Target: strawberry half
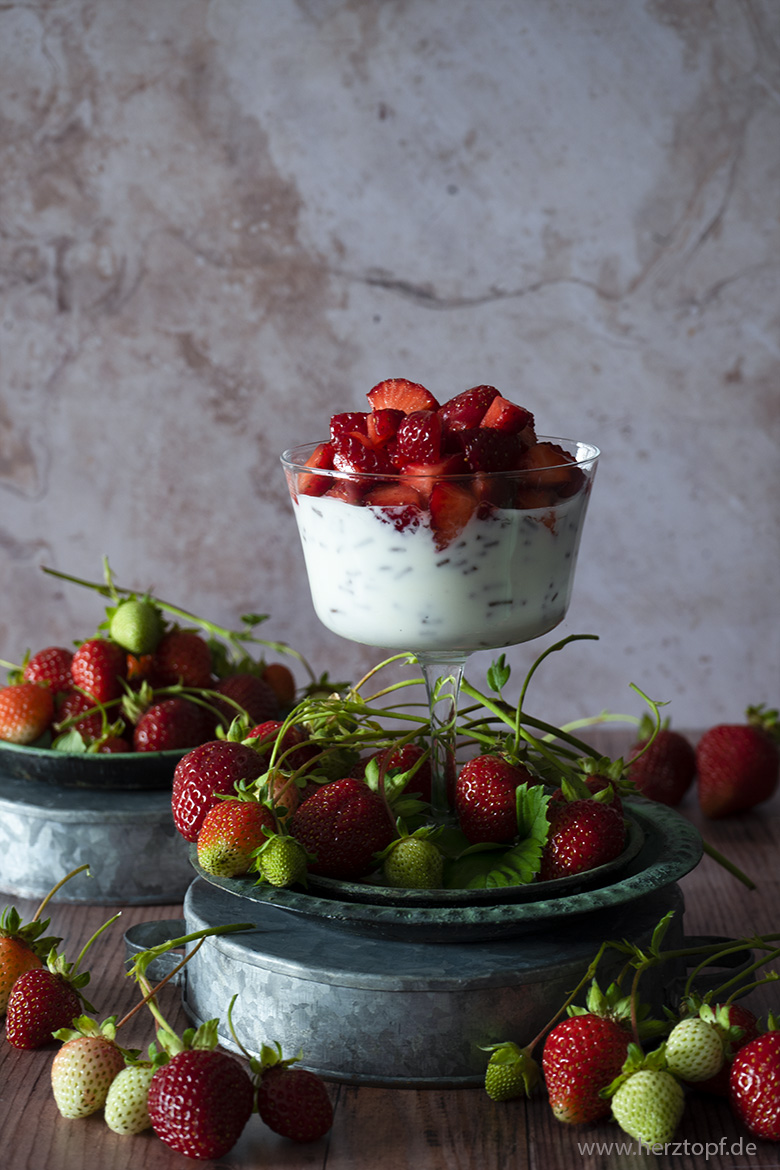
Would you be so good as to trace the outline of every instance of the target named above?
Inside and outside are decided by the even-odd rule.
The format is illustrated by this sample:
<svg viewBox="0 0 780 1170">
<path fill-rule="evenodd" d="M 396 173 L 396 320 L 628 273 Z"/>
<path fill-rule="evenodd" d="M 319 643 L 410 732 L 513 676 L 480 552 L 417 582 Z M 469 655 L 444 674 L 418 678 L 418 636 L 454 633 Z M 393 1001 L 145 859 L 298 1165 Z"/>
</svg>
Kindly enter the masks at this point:
<svg viewBox="0 0 780 1170">
<path fill-rule="evenodd" d="M 421 410 L 439 410 L 439 404 L 433 395 L 422 385 L 405 379 L 387 379 L 374 386 L 367 396 L 372 411 L 388 409 L 399 410 L 406 414 Z"/>
<path fill-rule="evenodd" d="M 441 552 L 456 539 L 467 525 L 477 507 L 476 497 L 468 488 L 456 482 L 442 480 L 435 483 L 431 491 L 429 502 L 432 529 L 435 535 L 435 547 Z"/>
<path fill-rule="evenodd" d="M 534 417 L 532 413 L 526 409 L 497 394 L 492 400 L 479 425 L 482 427 L 491 428 L 522 436 L 527 446 L 536 438 L 533 433 Z"/>
<path fill-rule="evenodd" d="M 470 430 L 480 426 L 491 404 L 498 395 L 498 389 L 488 385 L 480 385 L 456 395 L 438 409 L 444 432 L 448 434 L 455 431 Z"/>
<path fill-rule="evenodd" d="M 321 496 L 327 492 L 332 483 L 332 477 L 302 474 L 298 477 L 297 492 L 303 495 Z M 319 444 L 306 461 L 305 466 L 322 470 L 331 470 L 335 467 L 333 461 L 334 451 L 332 443 L 328 442 Z"/>
</svg>

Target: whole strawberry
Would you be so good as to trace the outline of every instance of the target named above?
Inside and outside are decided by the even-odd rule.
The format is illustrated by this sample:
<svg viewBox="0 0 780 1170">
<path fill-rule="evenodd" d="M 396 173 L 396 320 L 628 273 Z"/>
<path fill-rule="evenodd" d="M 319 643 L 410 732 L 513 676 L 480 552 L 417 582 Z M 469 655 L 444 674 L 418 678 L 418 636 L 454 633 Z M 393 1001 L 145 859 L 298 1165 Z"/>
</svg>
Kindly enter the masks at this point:
<svg viewBox="0 0 780 1170">
<path fill-rule="evenodd" d="M 541 1080 L 541 1070 L 528 1051 L 521 1048 L 510 1040 L 486 1048 L 491 1054 L 485 1073 L 484 1087 L 489 1097 L 495 1101 L 504 1101 L 523 1096 L 530 1096 Z"/>
<path fill-rule="evenodd" d="M 696 769 L 696 755 L 692 744 L 681 734 L 664 726 L 659 729 L 654 739 L 650 742 L 651 727 L 649 718 L 645 718 L 639 728 L 639 738 L 627 755 L 628 777 L 635 785 L 641 795 L 671 807 L 677 807 L 695 780 Z"/>
<path fill-rule="evenodd" d="M 476 757 L 463 766 L 457 777 L 455 791 L 455 806 L 460 828 L 471 844 L 486 842 L 507 843 L 513 840 L 517 834 L 516 793 L 517 786 L 533 779 L 524 768 L 514 765 L 501 756 L 493 754 L 485 754 Z"/>
<path fill-rule="evenodd" d="M 613 860 L 623 851 L 625 840 L 625 822 L 620 808 L 596 799 L 582 799 L 564 803 L 555 809 L 547 840 L 543 850 L 539 876 L 542 881 L 551 880 L 583 872 Z"/>
<path fill-rule="evenodd" d="M 17 979 L 28 971 L 43 967 L 43 958 L 62 940 L 52 937 L 41 937 L 49 924 L 49 918 L 42 922 L 36 918 L 25 925 L 15 907 L 6 907 L 0 919 L 0 1015 L 5 1013 L 11 991 Z"/>
<path fill-rule="evenodd" d="M 87 745 L 101 739 L 108 722 L 101 709 L 97 707 L 94 699 L 78 690 L 73 689 L 64 693 L 57 710 L 55 730 L 62 733 L 72 730 L 78 732 Z"/>
<path fill-rule="evenodd" d="M 691 1016 L 676 1022 L 666 1040 L 666 1057 L 669 1071 L 688 1083 L 702 1082 L 716 1075 L 723 1066 L 725 1058 L 723 1039 L 713 1022 L 700 1016 Z"/>
<path fill-rule="evenodd" d="M 118 1073 L 110 1085 L 105 1101 L 104 1118 L 109 1129 L 120 1135 L 139 1134 L 152 1126 L 148 1110 L 148 1093 L 155 1066 L 150 1062 L 130 1063 Z"/>
<path fill-rule="evenodd" d="M 255 865 L 261 880 L 277 888 L 286 888 L 299 884 L 306 885 L 309 857 L 306 851 L 299 841 L 287 834 L 270 836 L 255 854 Z"/>
<path fill-rule="evenodd" d="M 542 1058 L 542 1069 L 552 1112 L 559 1121 L 574 1124 L 593 1122 L 608 1116 L 611 1108 L 610 1102 L 600 1095 L 621 1072 L 626 1058 L 630 1035 L 624 1026 L 614 1019 L 590 1013 L 565 1018 L 549 1032 L 545 1041 Z"/>
<path fill-rule="evenodd" d="M 9 996 L 6 1019 L 6 1037 L 13 1046 L 22 1049 L 36 1049 L 52 1043 L 53 1033 L 60 1029 L 69 1027 L 83 1009 L 83 1000 L 73 982 L 69 979 L 67 966 L 52 953 L 46 967 L 34 968 L 21 975 L 16 981 Z"/>
<path fill-rule="evenodd" d="M 47 683 L 55 696 L 69 690 L 72 686 L 71 666 L 73 658 L 73 652 L 67 648 L 55 646 L 51 646 L 40 650 L 28 660 L 23 669 L 23 681 Z"/>
<path fill-rule="evenodd" d="M 62 1116 L 69 1120 L 85 1117 L 103 1108 L 112 1082 L 125 1065 L 125 1055 L 115 1042 L 115 1017 L 99 1025 L 89 1017 L 83 1016 L 74 1020 L 74 1027 L 62 1029 L 55 1033 L 56 1038 L 64 1042 L 55 1056 L 51 1066 L 51 1083 L 56 1104 Z"/>
<path fill-rule="evenodd" d="M 780 772 L 780 762 L 778 713 L 759 706 L 747 708 L 747 722 L 740 724 L 719 724 L 705 732 L 696 746 L 697 788 L 699 804 L 705 816 L 715 819 L 745 811 L 769 799 L 777 789 Z"/>
<path fill-rule="evenodd" d="M 49 727 L 53 721 L 55 709 L 52 689 L 44 683 L 30 682 L 22 682 L 8 685 L 0 689 L 0 739 L 20 745 L 28 745 L 34 743 Z"/>
<path fill-rule="evenodd" d="M 228 726 L 238 716 L 245 713 L 252 724 L 258 724 L 275 718 L 279 712 L 279 704 L 275 691 L 265 679 L 250 673 L 236 673 L 225 677 L 216 684 L 215 691 L 225 696 L 224 700 L 215 700 L 214 705 Z"/>
<path fill-rule="evenodd" d="M 612 1115 L 622 1130 L 637 1141 L 647 1146 L 664 1145 L 671 1141 L 684 1112 L 684 1093 L 679 1081 L 665 1066 L 664 1045 L 645 1055 L 632 1043 L 623 1072 L 610 1088 Z"/>
<path fill-rule="evenodd" d="M 126 654 L 122 647 L 106 638 L 93 638 L 85 641 L 79 646 L 74 654 L 71 666 L 71 672 L 74 685 L 91 696 L 99 703 L 106 704 L 121 697 L 123 693 L 123 682 L 127 673 L 127 661 Z"/>
<path fill-rule="evenodd" d="M 164 632 L 164 621 L 160 609 L 148 598 L 131 597 L 122 601 L 110 611 L 109 630 L 109 637 L 127 652 L 137 656 L 151 654 L 156 648 Z"/>
<path fill-rule="evenodd" d="M 283 663 L 276 662 L 267 664 L 262 677 L 274 691 L 280 708 L 286 708 L 293 705 L 296 697 L 296 684 L 294 676 L 290 668 Z"/>
<path fill-rule="evenodd" d="M 164 633 L 155 650 L 150 670 L 150 678 L 155 688 L 170 686 L 180 683 L 187 687 L 199 689 L 209 688 L 212 680 L 212 660 L 210 646 L 196 631 L 175 629 Z"/>
<path fill-rule="evenodd" d="M 252 748 L 242 743 L 226 740 L 212 740 L 196 747 L 181 759 L 175 768 L 172 789 L 172 814 L 177 831 L 188 841 L 195 843 L 203 821 L 209 809 L 219 801 L 219 796 L 234 793 L 236 784 L 243 780 L 251 782 L 265 771 L 265 765 Z"/>
<path fill-rule="evenodd" d="M 421 800 L 430 803 L 432 776 L 429 750 L 417 742 L 408 742 L 398 747 L 394 746 L 379 750 L 366 759 L 359 762 L 350 774 L 360 777 L 364 774 L 366 765 L 373 757 L 380 765 L 384 765 L 386 773 L 401 772 L 399 773 L 413 772 L 407 784 L 408 791 L 418 794 Z"/>
<path fill-rule="evenodd" d="M 257 1112 L 264 1123 L 277 1134 L 299 1143 L 312 1142 L 324 1136 L 331 1128 L 333 1121 L 333 1107 L 324 1081 L 311 1071 L 293 1067 L 296 1059 L 282 1060 L 279 1047 L 275 1051 L 264 1045 L 261 1051 L 261 1067 L 257 1087 Z"/>
<path fill-rule="evenodd" d="M 433 839 L 429 828 L 424 827 L 409 835 L 402 835 L 384 851 L 382 862 L 382 872 L 387 885 L 393 888 L 424 889 L 441 888 L 443 884 L 444 866 L 444 857 Z"/>
<path fill-rule="evenodd" d="M 302 767 L 321 750 L 314 745 L 307 743 L 305 734 L 301 728 L 295 725 L 287 725 L 277 747 L 278 736 L 284 725 L 282 721 L 273 719 L 263 721 L 250 729 L 245 737 L 245 742 L 253 741 L 251 745 L 265 761 L 269 761 L 276 748 L 275 763 L 285 769 L 294 770 Z"/>
<path fill-rule="evenodd" d="M 732 1110 L 752 1134 L 767 1141 L 780 1141 L 780 1031 L 774 1030 L 774 1022 L 770 1016 L 769 1030 L 742 1047 L 736 1054 L 731 1065 L 729 1081 L 729 1100 Z"/>
<path fill-rule="evenodd" d="M 264 830 L 274 833 L 277 827 L 272 810 L 258 800 L 235 798 L 220 800 L 206 812 L 197 839 L 197 856 L 199 865 L 207 872 L 215 876 L 234 877 L 245 875 L 252 869 L 255 851 L 267 840 Z"/>
<path fill-rule="evenodd" d="M 148 1114 L 155 1132 L 170 1148 L 190 1158 L 203 1159 L 217 1159 L 222 1157 L 235 1145 L 252 1113 L 254 1101 L 254 1088 L 249 1075 L 237 1060 L 214 1047 L 192 1047 L 177 1053 L 151 1076 L 147 1100 Z"/>
<path fill-rule="evenodd" d="M 365 876 L 376 864 L 375 855 L 388 846 L 395 835 L 395 826 L 384 800 L 363 782 L 352 777 L 345 777 L 322 786 L 300 805 L 292 819 L 290 827 L 291 832 L 315 859 L 309 866 L 310 872 L 349 881 Z"/>
<path fill-rule="evenodd" d="M 174 696 L 151 704 L 140 718 L 133 731 L 133 747 L 136 752 L 151 752 L 177 750 L 192 748 L 202 743 L 207 733 L 208 726 L 202 708 L 182 697 Z"/>
</svg>

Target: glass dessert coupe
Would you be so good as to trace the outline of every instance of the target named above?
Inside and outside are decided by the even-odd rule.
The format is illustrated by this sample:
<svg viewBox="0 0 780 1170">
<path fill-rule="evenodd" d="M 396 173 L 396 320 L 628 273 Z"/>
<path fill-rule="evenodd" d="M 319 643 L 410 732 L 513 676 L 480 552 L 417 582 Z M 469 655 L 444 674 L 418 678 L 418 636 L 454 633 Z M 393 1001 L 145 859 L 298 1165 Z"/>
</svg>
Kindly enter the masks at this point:
<svg viewBox="0 0 780 1170">
<path fill-rule="evenodd" d="M 543 435 L 537 441 L 555 444 L 567 455 L 559 467 L 437 476 L 332 470 L 316 466 L 317 442 L 288 449 L 281 457 L 294 508 L 314 607 L 320 621 L 333 632 L 354 642 L 413 654 L 422 669 L 429 704 L 433 784 L 432 803 L 435 818 L 446 820 L 451 814 L 447 777 L 463 669 L 472 652 L 509 647 L 541 637 L 561 623 L 568 609 L 584 519 L 600 452 L 594 445 Z M 413 488 L 414 504 L 394 488 Z"/>
</svg>

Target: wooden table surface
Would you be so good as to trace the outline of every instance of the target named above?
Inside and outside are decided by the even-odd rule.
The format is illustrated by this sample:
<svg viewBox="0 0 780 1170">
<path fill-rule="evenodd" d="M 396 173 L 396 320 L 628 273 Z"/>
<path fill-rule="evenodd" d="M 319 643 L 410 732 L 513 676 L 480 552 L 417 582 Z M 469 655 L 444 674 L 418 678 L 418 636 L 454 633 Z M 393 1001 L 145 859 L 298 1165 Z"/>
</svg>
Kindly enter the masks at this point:
<svg viewBox="0 0 780 1170">
<path fill-rule="evenodd" d="M 247 1170 L 254 1167 L 342 1170 L 418 1170 L 513 1170 L 517 1168 L 624 1168 L 638 1165 L 639 1153 L 625 1150 L 629 1139 L 611 1122 L 582 1127 L 565 1126 L 554 1119 L 543 1092 L 531 1099 L 494 1104 L 481 1088 L 408 1090 L 334 1084 L 330 1086 L 335 1109 L 334 1127 L 326 1138 L 310 1145 L 296 1145 L 276 1136 L 254 1115 L 234 1149 L 220 1161 L 201 1164 Z M 5 1170 L 176 1170 L 195 1163 L 172 1151 L 151 1132 L 129 1137 L 114 1135 L 99 1114 L 74 1122 L 60 1117 L 50 1087 L 50 1067 L 57 1045 L 31 1052 L 19 1051 L 4 1040 L 0 1044 L 0 1166 Z M 780 930 L 779 852 L 780 796 L 749 814 L 713 823 L 702 820 L 691 792 L 679 811 L 697 824 L 704 838 L 754 878 L 758 889 L 749 891 L 708 856 L 679 883 L 685 896 L 685 934 L 714 934 L 737 937 Z M 780 1146 L 754 1139 L 734 1120 L 724 1101 L 689 1091 L 684 1116 L 675 1138 L 677 1146 L 656 1163 L 669 1167 L 750 1168 L 780 1167 Z M 122 917 L 93 945 L 87 965 L 93 976 L 87 992 L 101 1020 L 112 1013 L 120 1017 L 138 1001 L 135 985 L 125 974 L 123 932 L 131 925 L 150 920 L 182 917 L 180 905 L 120 906 Z M 51 932 L 63 936 L 67 957 L 73 960 L 95 929 L 115 912 L 115 908 L 61 902 L 50 904 Z M 144 1008 L 119 1034 L 125 1046 L 146 1049 L 152 1037 L 151 1018 Z M 188 1026 L 177 989 L 170 985 L 161 992 L 160 1003 L 170 1022 L 180 1030 Z M 780 993 L 762 988 L 744 1001 L 763 1015 L 769 1005 L 780 1009 Z M 0 895 L 0 906 L 12 901 L 27 918 L 35 911 L 35 903 Z M 525 1043 L 530 1037 L 507 1037 Z"/>
</svg>

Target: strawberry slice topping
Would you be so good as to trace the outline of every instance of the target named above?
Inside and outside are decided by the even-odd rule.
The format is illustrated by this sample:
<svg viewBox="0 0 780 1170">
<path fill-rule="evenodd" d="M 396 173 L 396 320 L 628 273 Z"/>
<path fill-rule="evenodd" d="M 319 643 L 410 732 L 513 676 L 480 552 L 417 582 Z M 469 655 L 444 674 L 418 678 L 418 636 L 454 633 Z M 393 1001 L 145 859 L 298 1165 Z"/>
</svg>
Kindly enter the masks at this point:
<svg viewBox="0 0 780 1170">
<path fill-rule="evenodd" d="M 500 394 L 496 388 L 488 385 L 479 385 L 454 397 L 442 406 L 439 411 L 445 432 L 469 430 L 479 427 L 492 402 Z"/>
<path fill-rule="evenodd" d="M 471 470 L 483 472 L 498 472 L 512 470 L 518 467 L 522 446 L 517 436 L 508 432 L 487 428 L 479 427 L 473 430 L 458 432 L 455 438 L 460 446 Z"/>
<path fill-rule="evenodd" d="M 399 425 L 405 416 L 402 410 L 387 408 L 373 411 L 367 415 L 367 434 L 375 447 L 380 448 L 385 446 L 396 437 Z"/>
<path fill-rule="evenodd" d="M 420 410 L 439 410 L 439 403 L 431 393 L 422 385 L 405 379 L 388 379 L 379 383 L 370 390 L 367 397 L 372 410 L 389 409 L 401 410 L 405 415 Z"/>
<path fill-rule="evenodd" d="M 518 465 L 521 469 L 536 473 L 527 477 L 527 486 L 537 488 L 555 490 L 559 496 L 566 497 L 575 493 L 581 485 L 584 477 L 582 472 L 575 464 L 574 457 L 557 444 L 549 442 L 537 442 L 523 452 Z"/>
<path fill-rule="evenodd" d="M 367 412 L 352 411 L 335 414 L 331 417 L 330 424 L 331 439 L 335 441 L 342 436 L 353 433 L 368 435 L 368 429 L 367 422 L 368 416 Z"/>
<path fill-rule="evenodd" d="M 524 408 L 497 394 L 491 402 L 479 425 L 515 434 L 519 434 L 529 427 L 533 429 L 534 421 L 533 413 Z"/>
<path fill-rule="evenodd" d="M 334 469 L 343 472 L 391 473 L 393 467 L 384 451 L 375 449 L 368 437 L 354 431 L 340 434 L 333 441 L 334 453 L 333 457 Z"/>
<path fill-rule="evenodd" d="M 364 504 L 377 506 L 387 510 L 386 518 L 399 531 L 420 522 L 422 507 L 420 495 L 411 484 L 402 480 L 379 484 L 371 489 L 364 498 Z"/>
<path fill-rule="evenodd" d="M 399 466 L 410 462 L 428 464 L 436 463 L 440 458 L 442 425 L 439 413 L 435 411 L 424 410 L 413 412 L 405 416 L 398 428 L 393 455 L 394 462 Z"/>
<path fill-rule="evenodd" d="M 300 474 L 297 488 L 298 494 L 320 496 L 326 493 L 332 482 L 329 477 L 323 476 Z M 332 444 L 328 442 L 319 444 L 306 462 L 307 467 L 325 470 L 333 470 L 333 462 L 334 450 Z"/>
<path fill-rule="evenodd" d="M 460 535 L 477 507 L 477 501 L 473 493 L 466 487 L 456 481 L 441 480 L 435 483 L 432 489 L 429 502 L 432 527 L 435 535 L 435 547 L 440 551 L 444 549 Z"/>
</svg>

